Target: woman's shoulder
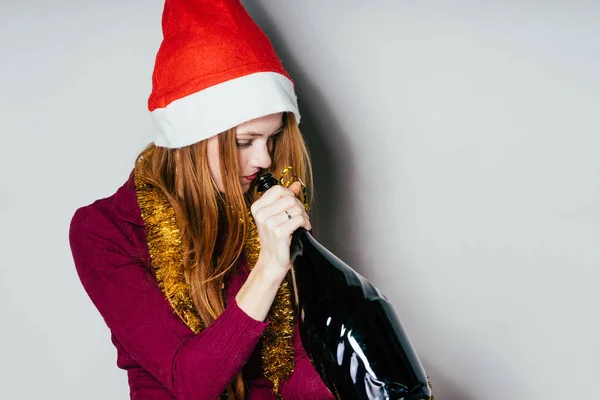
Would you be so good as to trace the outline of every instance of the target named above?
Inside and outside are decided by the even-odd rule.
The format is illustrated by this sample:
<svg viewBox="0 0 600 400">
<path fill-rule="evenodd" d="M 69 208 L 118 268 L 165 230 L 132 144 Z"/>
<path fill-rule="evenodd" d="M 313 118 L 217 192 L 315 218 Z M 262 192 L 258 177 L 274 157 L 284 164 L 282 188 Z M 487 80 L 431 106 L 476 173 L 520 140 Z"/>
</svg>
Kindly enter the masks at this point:
<svg viewBox="0 0 600 400">
<path fill-rule="evenodd" d="M 144 225 L 137 199 L 133 171 L 132 171 L 127 180 L 117 191 L 109 196 L 95 200 L 91 204 L 80 207 L 75 211 L 71 221 L 71 225 L 78 224 L 86 225 L 91 228 L 96 223 L 103 221 L 111 221 L 116 224 L 131 224 L 140 226 Z"/>
<path fill-rule="evenodd" d="M 116 192 L 107 197 L 99 199 L 88 205 L 83 206 L 77 209 L 71 219 L 69 230 L 70 237 L 77 236 L 85 236 L 98 242 L 112 245 L 128 252 L 133 251 L 132 247 L 139 247 L 145 243 L 145 236 L 144 223 L 138 203 L 135 188 L 135 184 L 132 171 L 127 180 Z"/>
</svg>

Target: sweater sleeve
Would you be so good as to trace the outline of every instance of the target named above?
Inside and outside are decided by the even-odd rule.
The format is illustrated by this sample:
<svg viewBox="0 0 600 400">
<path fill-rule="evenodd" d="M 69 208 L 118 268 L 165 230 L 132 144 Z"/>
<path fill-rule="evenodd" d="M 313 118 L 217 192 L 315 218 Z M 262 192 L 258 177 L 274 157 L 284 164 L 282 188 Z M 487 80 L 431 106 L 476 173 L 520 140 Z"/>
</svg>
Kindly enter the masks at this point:
<svg viewBox="0 0 600 400">
<path fill-rule="evenodd" d="M 126 351 L 113 333 L 110 338 L 117 350 L 117 366 L 127 372 L 128 382 L 130 390 L 130 400 L 142 400 L 146 399 L 159 400 L 176 400 L 176 398 L 158 381 L 135 361 Z"/>
<path fill-rule="evenodd" d="M 298 323 L 296 322 L 294 327 L 293 344 L 295 351 L 295 368 L 293 373 L 288 380 L 282 384 L 281 392 L 285 400 L 334 400 L 335 398 L 324 383 L 313 366 L 302 344 L 298 328 Z"/>
<path fill-rule="evenodd" d="M 127 370 L 128 377 L 128 381 L 130 388 L 130 399 L 135 400 L 144 400 L 148 399 L 157 400 L 176 400 L 167 389 L 143 368 L 139 367 L 135 367 Z"/>
<path fill-rule="evenodd" d="M 235 301 L 229 302 L 224 312 L 211 324 L 199 334 L 194 334 L 174 313 L 149 270 L 132 256 L 140 251 L 115 220 L 91 205 L 78 209 L 71 222 L 69 236 L 70 244 L 77 272 L 85 290 L 115 336 L 131 356 L 178 400 L 216 399 L 247 361 L 268 323 L 254 320 L 238 307 Z"/>
</svg>

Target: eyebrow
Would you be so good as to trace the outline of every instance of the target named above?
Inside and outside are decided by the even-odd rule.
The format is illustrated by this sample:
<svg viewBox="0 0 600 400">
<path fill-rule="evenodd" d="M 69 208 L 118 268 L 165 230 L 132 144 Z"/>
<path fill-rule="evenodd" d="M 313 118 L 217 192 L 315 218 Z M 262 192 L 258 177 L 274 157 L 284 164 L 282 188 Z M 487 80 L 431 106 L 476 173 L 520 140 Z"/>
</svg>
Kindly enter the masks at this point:
<svg viewBox="0 0 600 400">
<path fill-rule="evenodd" d="M 237 134 L 247 136 L 254 137 L 262 137 L 263 135 L 264 134 L 253 132 L 244 132 L 243 133 L 239 133 Z M 269 135 L 269 137 L 281 132 L 284 127 L 283 123 L 272 135 Z"/>
</svg>

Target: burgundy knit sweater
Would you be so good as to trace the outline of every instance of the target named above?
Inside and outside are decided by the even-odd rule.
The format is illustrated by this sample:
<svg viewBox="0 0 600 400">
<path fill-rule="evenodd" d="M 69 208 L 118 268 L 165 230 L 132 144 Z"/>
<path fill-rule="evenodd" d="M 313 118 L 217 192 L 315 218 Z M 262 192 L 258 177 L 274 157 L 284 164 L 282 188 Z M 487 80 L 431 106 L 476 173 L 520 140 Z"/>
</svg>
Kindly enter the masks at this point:
<svg viewBox="0 0 600 400">
<path fill-rule="evenodd" d="M 216 399 L 242 368 L 248 389 L 247 398 L 251 400 L 273 399 L 272 384 L 263 376 L 259 341 L 269 321 L 255 321 L 237 306 L 235 296 L 249 275 L 249 269 L 245 260 L 240 260 L 235 271 L 226 283 L 225 291 L 226 309 L 214 322 L 198 334 L 194 334 L 173 311 L 154 278 L 150 264 L 144 224 L 137 201 L 133 171 L 128 180 L 115 194 L 78 209 L 72 218 L 69 235 L 71 248 L 76 268 L 84 288 L 102 316 L 111 332 L 112 341 L 117 350 L 117 366 L 127 371 L 131 399 L 154 400 L 183 400 Z M 291 377 L 282 384 L 281 393 L 285 400 L 301 399 L 306 400 L 334 399 L 314 369 L 304 350 L 296 328 L 293 339 L 295 354 L 295 370 Z"/>
</svg>

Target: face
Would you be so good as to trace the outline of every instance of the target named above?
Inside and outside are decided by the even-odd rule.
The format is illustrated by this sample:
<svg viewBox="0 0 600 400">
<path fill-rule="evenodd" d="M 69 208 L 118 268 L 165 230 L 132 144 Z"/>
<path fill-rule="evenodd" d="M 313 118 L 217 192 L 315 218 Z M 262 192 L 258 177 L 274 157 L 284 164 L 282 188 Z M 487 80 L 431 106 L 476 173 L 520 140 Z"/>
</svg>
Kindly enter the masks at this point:
<svg viewBox="0 0 600 400">
<path fill-rule="evenodd" d="M 243 192 L 246 192 L 250 187 L 252 180 L 256 178 L 260 169 L 266 169 L 270 167 L 271 163 L 271 154 L 273 147 L 273 141 L 276 136 L 282 132 L 283 126 L 283 113 L 279 113 L 269 115 L 248 121 L 238 126 L 236 138 L 238 153 L 238 161 L 240 169 L 238 173 Z M 209 169 L 219 191 L 224 192 L 224 187 L 221 172 L 219 156 L 219 146 L 217 136 L 207 139 L 207 148 Z"/>
</svg>

